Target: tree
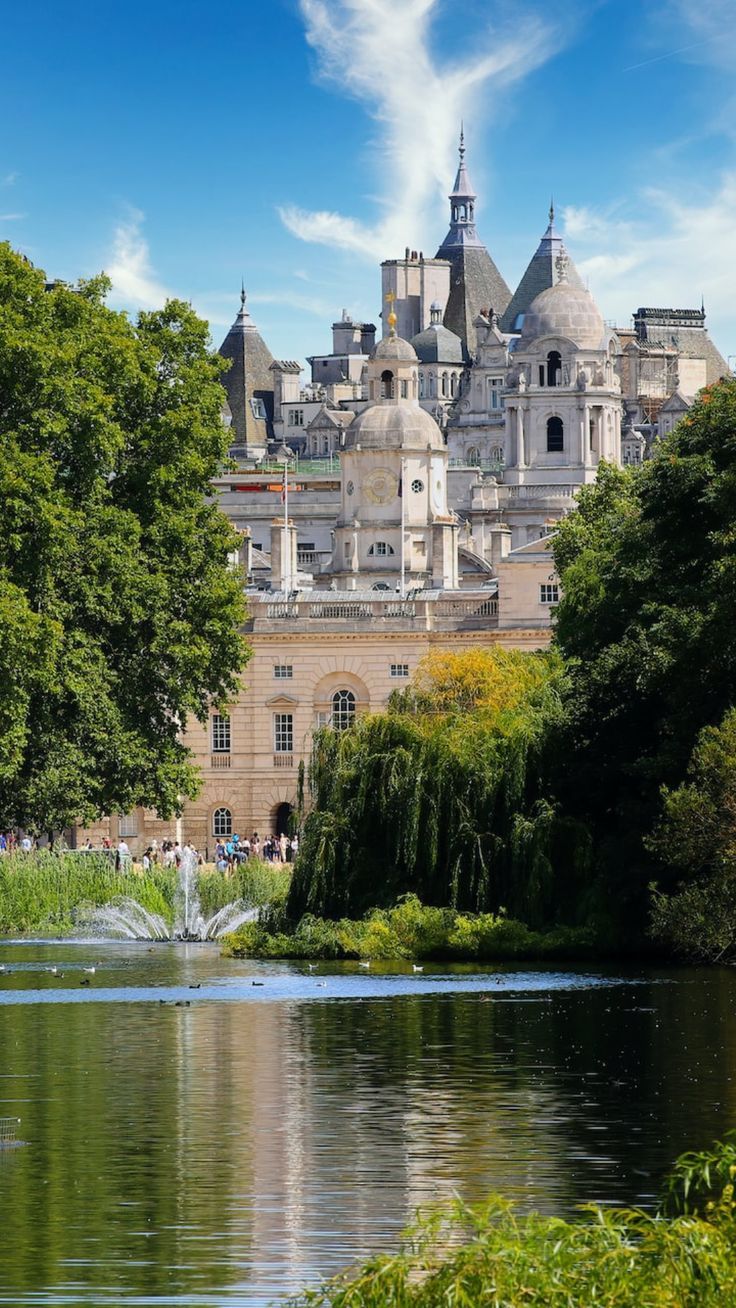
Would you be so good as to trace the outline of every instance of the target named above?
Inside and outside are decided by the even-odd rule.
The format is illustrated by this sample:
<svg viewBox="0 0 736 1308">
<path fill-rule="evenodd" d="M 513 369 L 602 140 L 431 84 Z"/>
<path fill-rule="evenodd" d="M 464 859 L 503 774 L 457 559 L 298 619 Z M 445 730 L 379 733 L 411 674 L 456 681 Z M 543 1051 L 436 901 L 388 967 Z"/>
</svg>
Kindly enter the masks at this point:
<svg viewBox="0 0 736 1308">
<path fill-rule="evenodd" d="M 556 641 L 568 663 L 567 748 L 569 763 L 558 791 L 566 808 L 593 821 L 598 855 L 608 869 L 608 889 L 623 909 L 632 895 L 641 896 L 652 871 L 643 842 L 657 818 L 662 784 L 676 786 L 682 781 L 698 734 L 704 726 L 717 724 L 736 699 L 736 643 L 733 638 L 736 591 L 736 382 L 726 379 L 704 390 L 688 416 L 640 469 L 625 471 L 602 467 L 596 486 L 580 492 L 578 509 L 560 525 L 554 552 L 564 591 L 556 619 Z"/>
<path fill-rule="evenodd" d="M 221 418 L 223 362 L 208 349 L 207 327 L 183 302 L 171 301 L 160 311 L 141 314 L 136 324 L 105 306 L 106 279 L 47 288 L 44 275 L 6 245 L 0 245 L 0 664 L 5 699 L 0 714 L 0 825 L 49 829 L 144 804 L 168 817 L 197 787 L 197 778 L 181 736 L 189 716 L 204 720 L 212 702 L 223 703 L 235 693 L 247 653 L 239 628 L 245 616 L 241 579 L 227 562 L 238 541 L 226 518 L 207 498 L 228 446 Z"/>
</svg>

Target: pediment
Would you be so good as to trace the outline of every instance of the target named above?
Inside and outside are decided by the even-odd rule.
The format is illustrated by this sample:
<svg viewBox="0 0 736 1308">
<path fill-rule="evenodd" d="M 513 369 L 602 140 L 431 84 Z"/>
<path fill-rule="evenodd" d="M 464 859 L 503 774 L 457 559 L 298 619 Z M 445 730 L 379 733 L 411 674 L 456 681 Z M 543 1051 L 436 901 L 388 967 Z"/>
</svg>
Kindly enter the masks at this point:
<svg viewBox="0 0 736 1308">
<path fill-rule="evenodd" d="M 279 705 L 290 706 L 294 706 L 298 704 L 298 699 L 292 696 L 285 694 L 279 694 L 266 700 L 266 705 L 270 707 Z"/>
</svg>

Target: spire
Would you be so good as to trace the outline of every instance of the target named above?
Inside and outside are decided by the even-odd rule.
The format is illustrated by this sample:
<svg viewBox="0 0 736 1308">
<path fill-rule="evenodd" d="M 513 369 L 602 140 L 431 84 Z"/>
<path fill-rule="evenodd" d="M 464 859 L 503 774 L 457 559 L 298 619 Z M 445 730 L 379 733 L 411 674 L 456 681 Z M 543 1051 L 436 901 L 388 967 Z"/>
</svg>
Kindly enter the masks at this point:
<svg viewBox="0 0 736 1308">
<path fill-rule="evenodd" d="M 461 123 L 458 151 L 459 163 L 454 185 L 449 197 L 450 205 L 450 228 L 441 249 L 481 245 L 475 226 L 475 202 L 477 197 L 469 177 L 465 161 L 466 150 L 463 123 Z M 444 257 L 441 253 L 437 257 Z"/>
<path fill-rule="evenodd" d="M 244 286 L 244 281 L 241 277 L 240 308 L 230 331 L 257 331 L 246 305 L 247 298 Z"/>
<path fill-rule="evenodd" d="M 549 216 L 549 226 L 553 228 L 554 222 L 555 213 L 554 204 L 554 200 L 552 196 L 550 201 Z"/>
</svg>

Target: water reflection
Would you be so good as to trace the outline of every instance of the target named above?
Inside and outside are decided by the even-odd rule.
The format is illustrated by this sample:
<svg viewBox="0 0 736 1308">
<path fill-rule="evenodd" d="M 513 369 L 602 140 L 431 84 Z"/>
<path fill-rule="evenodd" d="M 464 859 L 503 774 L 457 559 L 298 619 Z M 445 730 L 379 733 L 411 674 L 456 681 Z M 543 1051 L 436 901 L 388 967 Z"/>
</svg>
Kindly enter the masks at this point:
<svg viewBox="0 0 736 1308">
<path fill-rule="evenodd" d="M 560 1212 L 581 1201 L 651 1202 L 660 1174 L 679 1150 L 703 1144 L 734 1123 L 734 977 L 728 973 L 682 973 L 584 978 L 507 971 L 504 984 L 457 969 L 470 989 L 458 994 L 446 969 L 441 986 L 400 977 L 362 977 L 352 968 L 337 969 L 323 991 L 301 969 L 225 963 L 212 948 L 108 947 L 88 992 L 78 985 L 92 949 L 66 945 L 4 947 L 2 957 L 14 969 L 0 979 L 0 1114 L 20 1115 L 27 1148 L 0 1156 L 0 1218 L 3 1228 L 0 1303 L 36 1303 L 262 1305 L 393 1240 L 418 1205 L 457 1193 L 473 1200 L 496 1188 L 530 1206 Z M 42 970 L 54 961 L 64 979 Z M 267 984 L 251 990 L 254 975 Z"/>
</svg>

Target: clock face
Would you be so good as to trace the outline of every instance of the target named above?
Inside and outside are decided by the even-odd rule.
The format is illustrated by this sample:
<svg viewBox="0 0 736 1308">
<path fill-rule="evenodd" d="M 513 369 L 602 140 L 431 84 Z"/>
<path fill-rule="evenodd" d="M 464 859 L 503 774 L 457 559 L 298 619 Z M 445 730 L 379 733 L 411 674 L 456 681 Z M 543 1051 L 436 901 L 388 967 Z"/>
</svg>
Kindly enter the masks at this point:
<svg viewBox="0 0 736 1308">
<path fill-rule="evenodd" d="M 368 501 L 376 505 L 383 505 L 394 499 L 398 491 L 398 481 L 390 469 L 379 468 L 374 470 L 367 478 L 365 484 L 365 495 Z"/>
</svg>

